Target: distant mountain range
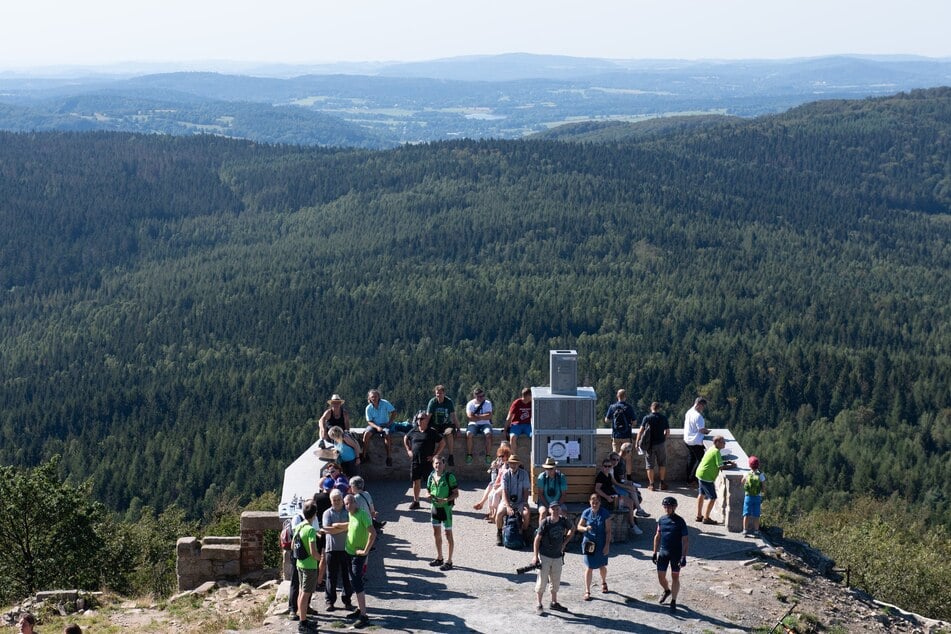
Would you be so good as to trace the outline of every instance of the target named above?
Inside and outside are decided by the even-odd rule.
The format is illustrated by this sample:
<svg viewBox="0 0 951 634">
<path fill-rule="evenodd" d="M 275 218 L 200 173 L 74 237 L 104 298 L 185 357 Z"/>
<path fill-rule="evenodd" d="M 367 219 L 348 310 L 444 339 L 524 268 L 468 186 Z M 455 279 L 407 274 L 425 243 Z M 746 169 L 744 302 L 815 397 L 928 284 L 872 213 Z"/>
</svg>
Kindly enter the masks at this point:
<svg viewBox="0 0 951 634">
<path fill-rule="evenodd" d="M 217 65 L 228 72 L 171 72 L 139 74 L 133 66 L 104 69 L 61 69 L 59 73 L 38 72 L 34 75 L 0 74 L 0 129 L 9 131 L 108 130 L 185 135 L 205 133 L 271 143 L 378 148 L 456 138 L 516 138 L 581 121 L 633 121 L 675 115 L 715 114 L 745 117 L 780 112 L 810 100 L 888 95 L 912 89 L 951 85 L 951 59 L 847 56 L 784 60 L 704 61 L 662 60 L 614 60 L 516 54 L 454 58 L 411 63 L 379 63 L 302 66 Z"/>
</svg>

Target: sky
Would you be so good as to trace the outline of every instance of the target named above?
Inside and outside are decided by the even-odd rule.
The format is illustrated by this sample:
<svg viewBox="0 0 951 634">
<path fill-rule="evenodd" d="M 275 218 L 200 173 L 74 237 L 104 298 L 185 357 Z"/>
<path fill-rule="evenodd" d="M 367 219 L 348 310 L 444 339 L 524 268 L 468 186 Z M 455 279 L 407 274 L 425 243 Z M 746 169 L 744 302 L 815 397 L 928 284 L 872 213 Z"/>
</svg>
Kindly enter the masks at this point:
<svg viewBox="0 0 951 634">
<path fill-rule="evenodd" d="M 42 66 L 82 65 L 91 66 L 135 62 L 185 63 L 217 60 L 298 64 L 350 61 L 413 61 L 459 56 L 519 52 L 619 59 L 735 59 L 808 57 L 835 54 L 905 54 L 951 58 L 951 0 L 568 0 L 482 0 L 473 3 L 456 0 L 202 0 L 5 0 L 0 20 L 0 72 Z"/>
</svg>

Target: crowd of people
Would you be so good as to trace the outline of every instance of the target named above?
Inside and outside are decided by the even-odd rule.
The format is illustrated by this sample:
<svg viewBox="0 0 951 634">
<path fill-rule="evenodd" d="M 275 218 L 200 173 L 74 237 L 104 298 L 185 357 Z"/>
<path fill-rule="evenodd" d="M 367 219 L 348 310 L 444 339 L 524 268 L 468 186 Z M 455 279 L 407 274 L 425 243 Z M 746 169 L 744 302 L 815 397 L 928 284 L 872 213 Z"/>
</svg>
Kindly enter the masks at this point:
<svg viewBox="0 0 951 634">
<path fill-rule="evenodd" d="M 350 432 L 350 418 L 338 393 L 333 395 L 319 421 L 318 437 L 335 458 L 324 466 L 316 495 L 288 525 L 293 537 L 291 550 L 296 562 L 288 606 L 292 619 L 300 621 L 300 631 L 310 628 L 311 598 L 318 589 L 323 590 L 327 612 L 336 611 L 338 598 L 357 628 L 369 625 L 364 588 L 366 561 L 384 525 L 359 474 L 360 465 L 370 461 L 369 445 L 376 437 L 384 442 L 386 466 L 392 466 L 393 433 L 403 431 L 402 444 L 409 462 L 412 497 L 409 510 L 420 509 L 424 493 L 429 503 L 435 555 L 428 565 L 445 572 L 452 571 L 454 554 L 453 509 L 459 495 L 453 460 L 455 438 L 462 434 L 453 402 L 439 384 L 425 409 L 418 410 L 411 421 L 397 422 L 396 408 L 375 389 L 369 391 L 364 415 L 367 424 L 360 443 Z M 517 453 L 519 438 L 532 438 L 532 391 L 527 388 L 509 406 L 500 444 L 495 446 L 493 424 L 494 406 L 479 387 L 465 407 L 466 464 L 474 463 L 474 451 L 482 450 L 489 481 L 473 509 L 485 512 L 484 520 L 497 526 L 497 546 L 530 545 L 538 575 L 535 591 L 537 613 L 544 613 L 543 595 L 550 592 L 549 610 L 565 611 L 557 599 L 565 550 L 574 535 L 580 535 L 583 560 L 584 600 L 590 600 L 594 570 L 598 570 L 602 592 L 608 592 L 607 569 L 613 538 L 614 513 L 626 514 L 631 534 L 642 535 L 636 519 L 650 516 L 641 506 L 643 497 L 633 477 L 635 453 L 643 457 L 649 491 L 668 491 L 666 464 L 670 425 L 657 402 L 650 404 L 650 412 L 639 421 L 622 388 L 603 419 L 611 427 L 612 451 L 600 463 L 586 507 L 573 523 L 564 507 L 569 482 L 552 457 L 546 458 L 535 481 L 538 528 L 532 530 L 532 479 Z M 718 435 L 706 450 L 705 400 L 701 396 L 684 416 L 684 439 L 690 459 L 689 476 L 698 486 L 696 522 L 716 525 L 710 514 L 717 496 L 713 484 L 720 471 L 736 465 L 720 456 L 726 440 Z M 680 587 L 679 576 L 687 561 L 688 533 L 686 521 L 676 513 L 677 500 L 669 495 L 662 500 L 664 515 L 658 519 L 651 552 L 661 590 L 660 602 L 675 610 Z M 759 529 L 760 500 L 765 493 L 765 478 L 759 470 L 759 459 L 750 457 L 751 473 L 744 480 L 744 533 L 752 535 Z M 477 436 L 483 437 L 483 447 L 476 443 Z"/>
</svg>

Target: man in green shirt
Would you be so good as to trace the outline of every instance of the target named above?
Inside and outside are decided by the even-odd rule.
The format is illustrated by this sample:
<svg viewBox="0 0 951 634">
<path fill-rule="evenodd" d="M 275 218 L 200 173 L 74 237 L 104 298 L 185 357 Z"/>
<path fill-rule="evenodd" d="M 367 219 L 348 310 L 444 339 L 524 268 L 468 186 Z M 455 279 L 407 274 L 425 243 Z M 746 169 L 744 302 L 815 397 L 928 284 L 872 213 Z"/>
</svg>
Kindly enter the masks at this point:
<svg viewBox="0 0 951 634">
<path fill-rule="evenodd" d="M 434 470 L 429 476 L 427 483 L 427 489 L 430 497 L 432 522 L 437 557 L 428 564 L 445 572 L 453 568 L 454 540 L 452 530 L 453 523 L 452 506 L 459 494 L 457 481 L 454 474 L 446 471 L 446 458 L 438 454 L 433 459 Z M 444 561 L 442 555 L 442 538 L 439 525 L 443 525 L 448 549 L 448 558 Z"/>
<path fill-rule="evenodd" d="M 303 510 L 304 521 L 299 524 L 295 530 L 308 555 L 303 558 L 298 557 L 296 564 L 300 579 L 300 589 L 298 598 L 297 613 L 300 619 L 298 631 L 304 632 L 308 631 L 307 619 L 312 595 L 317 585 L 319 562 L 320 557 L 317 545 L 318 533 L 312 524 L 317 512 L 316 504 L 311 500 L 304 505 Z"/>
<path fill-rule="evenodd" d="M 726 444 L 725 437 L 718 435 L 713 438 L 713 446 L 706 451 L 695 473 L 699 483 L 698 489 L 696 521 L 706 524 L 719 524 L 709 517 L 717 497 L 715 483 L 717 477 L 722 469 L 734 467 L 734 463 L 730 461 L 724 462 L 720 453 Z M 704 499 L 707 499 L 706 512 L 702 513 Z"/>
<path fill-rule="evenodd" d="M 369 514 L 357 504 L 353 495 L 347 495 L 344 500 L 349 516 L 349 522 L 345 549 L 348 557 L 349 569 L 352 588 L 357 600 L 358 608 L 347 616 L 358 619 L 353 627 L 362 628 L 368 626 L 369 622 L 367 614 L 364 584 L 364 571 L 368 555 L 371 550 L 376 539 L 377 534 Z"/>
</svg>

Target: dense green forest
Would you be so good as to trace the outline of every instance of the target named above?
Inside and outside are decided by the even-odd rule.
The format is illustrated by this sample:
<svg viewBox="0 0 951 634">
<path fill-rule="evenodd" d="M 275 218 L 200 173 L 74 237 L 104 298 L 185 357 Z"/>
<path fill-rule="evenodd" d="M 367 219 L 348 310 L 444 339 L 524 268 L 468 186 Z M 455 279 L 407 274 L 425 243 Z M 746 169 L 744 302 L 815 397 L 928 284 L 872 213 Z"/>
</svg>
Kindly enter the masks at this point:
<svg viewBox="0 0 951 634">
<path fill-rule="evenodd" d="M 32 466 L 61 453 L 61 472 L 77 482 L 89 480 L 94 496 L 113 509 L 181 506 L 190 518 L 208 517 L 222 495 L 246 500 L 279 487 L 284 468 L 315 436 L 310 420 L 331 392 L 341 392 L 357 412 L 367 388 L 378 385 L 404 415 L 425 404 L 434 383 L 446 383 L 457 402 L 477 382 L 498 402 L 514 398 L 523 385 L 546 385 L 549 348 L 577 348 L 580 374 L 599 394 L 602 412 L 615 388 L 625 386 L 641 406 L 659 399 L 676 422 L 698 392 L 709 396 L 711 423 L 733 429 L 745 447 L 763 458 L 778 512 L 802 512 L 854 494 L 898 495 L 939 525 L 951 524 L 951 274 L 951 89 L 934 89 L 880 99 L 809 104 L 780 115 L 617 135 L 601 142 L 463 141 L 411 146 L 383 152 L 279 147 L 207 136 L 179 138 L 118 133 L 2 133 L 0 141 L 0 463 Z"/>
</svg>

